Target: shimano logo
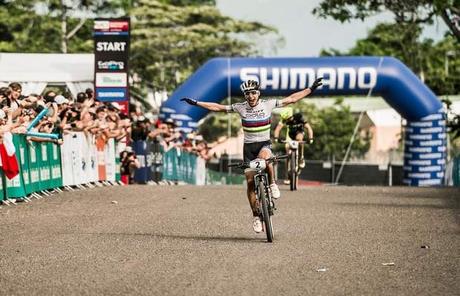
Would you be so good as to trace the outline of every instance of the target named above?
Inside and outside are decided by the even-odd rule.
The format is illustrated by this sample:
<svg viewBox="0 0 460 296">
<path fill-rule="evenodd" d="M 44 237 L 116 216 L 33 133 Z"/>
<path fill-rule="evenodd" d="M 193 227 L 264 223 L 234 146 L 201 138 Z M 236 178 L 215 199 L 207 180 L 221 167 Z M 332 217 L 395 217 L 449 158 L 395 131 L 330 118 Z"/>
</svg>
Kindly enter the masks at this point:
<svg viewBox="0 0 460 296">
<path fill-rule="evenodd" d="M 323 85 L 330 89 L 369 89 L 375 86 L 377 82 L 377 70 L 373 67 L 360 67 L 356 68 L 350 67 L 342 67 L 334 68 L 330 67 L 308 68 L 287 68 L 245 67 L 240 70 L 240 78 L 242 81 L 251 80 L 255 80 L 259 81 L 261 89 L 265 89 L 269 87 L 275 90 L 282 89 L 289 89 L 293 90 L 305 88 L 312 84 L 317 77 L 324 77 L 323 81 Z"/>
</svg>

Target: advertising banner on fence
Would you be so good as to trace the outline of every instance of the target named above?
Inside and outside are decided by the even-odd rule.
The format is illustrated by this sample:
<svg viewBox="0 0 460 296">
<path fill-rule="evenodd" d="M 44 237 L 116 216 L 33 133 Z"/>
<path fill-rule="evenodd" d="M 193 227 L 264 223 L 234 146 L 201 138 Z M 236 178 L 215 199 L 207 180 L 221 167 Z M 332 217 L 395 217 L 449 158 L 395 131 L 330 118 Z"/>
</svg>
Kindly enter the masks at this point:
<svg viewBox="0 0 460 296">
<path fill-rule="evenodd" d="M 129 91 L 128 70 L 130 40 L 130 19 L 126 18 L 110 19 L 100 18 L 94 20 L 94 28 L 93 32 L 94 40 L 95 66 L 94 81 L 95 79 L 95 93 L 96 99 L 105 102 L 118 102 L 123 109 L 122 112 L 128 113 Z"/>
</svg>

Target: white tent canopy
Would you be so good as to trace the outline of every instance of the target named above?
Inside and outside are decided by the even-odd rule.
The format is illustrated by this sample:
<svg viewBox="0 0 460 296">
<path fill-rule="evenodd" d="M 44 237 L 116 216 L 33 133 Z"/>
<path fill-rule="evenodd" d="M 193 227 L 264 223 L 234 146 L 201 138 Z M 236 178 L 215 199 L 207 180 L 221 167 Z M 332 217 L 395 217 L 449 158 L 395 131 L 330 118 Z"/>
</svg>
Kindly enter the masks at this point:
<svg viewBox="0 0 460 296">
<path fill-rule="evenodd" d="M 67 85 L 73 96 L 89 87 L 93 88 L 94 72 L 94 54 L 35 54 L 13 53 L 0 53 L 0 86 L 4 86 L 12 82 L 19 82 L 22 86 L 23 90 L 23 94 L 27 95 L 31 93 L 42 93 L 48 84 L 53 85 L 59 85 L 63 84 Z"/>
</svg>

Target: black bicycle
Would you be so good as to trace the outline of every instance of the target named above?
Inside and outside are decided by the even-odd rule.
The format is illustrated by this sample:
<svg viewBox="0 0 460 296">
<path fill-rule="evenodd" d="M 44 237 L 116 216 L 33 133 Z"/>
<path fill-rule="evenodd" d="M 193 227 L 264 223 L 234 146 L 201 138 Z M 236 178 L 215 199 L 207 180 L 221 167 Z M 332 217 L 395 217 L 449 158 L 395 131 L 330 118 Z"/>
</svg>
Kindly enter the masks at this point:
<svg viewBox="0 0 460 296">
<path fill-rule="evenodd" d="M 293 191 L 297 190 L 298 180 L 299 174 L 300 176 L 301 169 L 299 165 L 299 157 L 301 157 L 298 152 L 299 150 L 299 145 L 306 143 L 308 143 L 306 141 L 288 140 L 290 141 L 283 140 L 285 141 L 281 141 L 281 143 L 287 143 L 289 146 L 290 150 L 288 163 L 287 167 L 290 186 L 290 190 Z"/>
<path fill-rule="evenodd" d="M 243 162 L 239 163 L 229 164 L 228 167 L 234 167 L 244 169 L 249 169 L 255 172 L 254 179 L 255 192 L 256 194 L 258 211 L 262 222 L 264 226 L 268 242 L 273 242 L 274 235 L 273 228 L 272 217 L 276 208 L 272 197 L 269 188 L 268 176 L 265 170 L 268 164 L 276 162 L 281 159 L 285 159 L 288 158 L 288 155 L 284 155 L 280 156 L 275 156 L 270 158 L 266 160 L 262 159 L 256 159 L 252 161 L 248 162 Z"/>
</svg>

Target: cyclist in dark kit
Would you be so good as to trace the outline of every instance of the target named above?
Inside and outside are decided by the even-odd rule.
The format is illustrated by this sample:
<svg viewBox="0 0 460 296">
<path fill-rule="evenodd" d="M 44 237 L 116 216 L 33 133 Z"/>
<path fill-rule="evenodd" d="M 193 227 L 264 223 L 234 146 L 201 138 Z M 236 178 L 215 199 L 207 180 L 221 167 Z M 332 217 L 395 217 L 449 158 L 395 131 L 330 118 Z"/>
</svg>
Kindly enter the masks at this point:
<svg viewBox="0 0 460 296">
<path fill-rule="evenodd" d="M 279 140 L 280 133 L 283 127 L 287 125 L 286 141 L 292 140 L 303 141 L 305 134 L 305 128 L 307 131 L 308 141 L 310 144 L 313 143 L 313 130 L 310 125 L 304 117 L 302 113 L 298 112 L 294 113 L 292 108 L 287 107 L 280 112 L 280 120 L 274 132 L 274 136 L 275 140 Z M 300 145 L 300 161 L 299 165 L 302 169 L 305 165 L 303 157 L 303 145 Z"/>
<path fill-rule="evenodd" d="M 240 88 L 244 95 L 246 101 L 241 103 L 235 103 L 231 105 L 223 105 L 218 103 L 197 101 L 196 99 L 188 98 L 181 99 L 181 101 L 213 111 L 222 112 L 237 112 L 241 117 L 244 134 L 244 161 L 251 161 L 257 158 L 264 159 L 268 159 L 272 156 L 270 134 L 272 109 L 283 107 L 295 103 L 314 92 L 318 87 L 322 85 L 321 78 L 317 78 L 310 87 L 295 93 L 281 100 L 275 99 L 260 99 L 260 87 L 258 82 L 254 80 L 249 80 L 242 83 Z M 257 210 L 256 199 L 253 177 L 254 172 L 245 172 L 247 183 L 247 194 L 253 215 L 253 228 L 256 233 L 262 232 L 262 224 Z M 280 197 L 280 191 L 274 180 L 273 166 L 269 164 L 267 169 L 272 197 L 276 199 Z"/>
</svg>

